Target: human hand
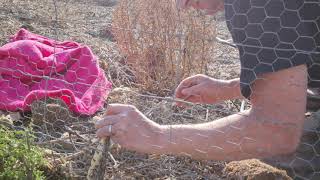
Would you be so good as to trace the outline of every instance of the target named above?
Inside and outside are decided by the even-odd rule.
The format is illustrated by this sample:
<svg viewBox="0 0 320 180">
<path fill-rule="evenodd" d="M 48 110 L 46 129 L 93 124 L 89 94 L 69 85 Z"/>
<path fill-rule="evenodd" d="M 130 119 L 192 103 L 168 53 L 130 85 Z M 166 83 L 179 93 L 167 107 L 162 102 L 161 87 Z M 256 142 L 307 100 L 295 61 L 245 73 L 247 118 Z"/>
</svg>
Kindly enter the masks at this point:
<svg viewBox="0 0 320 180">
<path fill-rule="evenodd" d="M 209 14 L 211 15 L 214 14 L 219 11 L 223 9 L 224 4 L 223 0 L 176 0 L 177 7 L 180 8 L 184 9 L 187 8 L 192 7 L 196 9 L 199 9 L 204 10 Z"/>
<path fill-rule="evenodd" d="M 152 121 L 145 116 L 135 107 L 130 105 L 116 104 L 109 104 L 105 115 L 102 120 L 97 121 L 96 125 L 97 131 L 97 136 L 101 138 L 110 137 L 112 141 L 127 149 L 145 153 L 152 153 L 156 152 L 161 149 L 161 145 L 158 138 L 162 130 L 160 125 Z"/>
<path fill-rule="evenodd" d="M 219 80 L 217 79 L 211 78 L 205 75 L 197 75 L 189 77 L 185 79 L 180 83 L 175 92 L 175 97 L 187 101 L 195 103 L 209 104 L 216 103 L 222 100 L 228 99 L 230 96 L 230 92 L 234 91 L 234 87 L 230 86 L 230 81 Z M 184 104 L 179 102 L 176 104 L 179 106 L 184 106 Z"/>
</svg>

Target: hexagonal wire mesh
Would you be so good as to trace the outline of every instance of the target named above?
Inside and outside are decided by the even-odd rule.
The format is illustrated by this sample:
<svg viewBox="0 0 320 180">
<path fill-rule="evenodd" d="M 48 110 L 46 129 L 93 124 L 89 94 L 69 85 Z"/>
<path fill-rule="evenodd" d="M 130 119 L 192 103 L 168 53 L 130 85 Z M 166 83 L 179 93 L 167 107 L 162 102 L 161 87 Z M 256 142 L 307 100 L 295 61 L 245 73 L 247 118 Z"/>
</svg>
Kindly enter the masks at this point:
<svg viewBox="0 0 320 180">
<path fill-rule="evenodd" d="M 107 94 L 111 103 L 133 104 L 149 118 L 162 125 L 170 125 L 170 135 L 169 144 L 177 144 L 182 147 L 165 153 L 176 155 L 146 155 L 123 149 L 103 147 L 108 150 L 103 169 L 105 178 L 125 179 L 140 178 L 214 179 L 231 178 L 231 174 L 226 170 L 237 171 L 236 167 L 228 166 L 223 173 L 224 161 L 261 157 L 265 162 L 285 170 L 293 179 L 319 179 L 319 114 L 318 110 L 319 98 L 316 89 L 309 91 L 306 117 L 301 118 L 301 105 L 305 106 L 304 93 L 300 88 L 306 85 L 297 74 L 302 73 L 308 74 L 308 84 L 310 88 L 319 88 L 320 52 L 320 4 L 318 0 L 302 1 L 268 0 L 225 0 L 225 18 L 220 13 L 214 17 L 215 21 L 198 12 L 187 13 L 174 9 L 165 12 L 168 16 L 155 16 L 152 12 L 152 8 L 166 7 L 171 2 L 153 1 L 146 3 L 139 1 L 121 1 L 120 5 L 128 5 L 135 2 L 132 11 L 139 15 L 148 12 L 151 17 L 139 19 L 129 13 L 113 24 L 111 18 L 116 6 L 114 1 L 83 1 L 61 0 L 46 1 L 32 0 L 26 1 L 2 0 L 0 21 L 3 27 L 2 38 L 12 35 L 20 26 L 29 30 L 21 30 L 8 42 L 1 39 L 2 46 L 0 51 L 1 67 L 1 106 L 2 114 L 1 123 L 16 129 L 22 129 L 31 126 L 36 139 L 34 143 L 46 151 L 46 157 L 53 167 L 48 174 L 48 178 L 63 178 L 57 171 L 62 171 L 65 176 L 76 178 L 86 178 L 94 154 L 97 150 L 98 140 L 95 135 L 94 116 L 101 118 L 105 110 Z M 229 96 L 214 105 L 189 103 L 190 107 L 182 109 L 171 105 L 174 101 L 181 101 L 171 97 L 174 88 L 181 79 L 199 72 L 191 71 L 182 76 L 185 64 L 177 65 L 183 61 L 188 62 L 191 68 L 194 63 L 192 59 L 211 56 L 200 69 L 207 75 L 222 79 L 233 79 L 236 85 L 229 88 L 212 86 L 223 89 L 224 93 L 231 89 L 240 89 L 242 96 L 250 99 L 248 107 L 240 106 L 239 96 Z M 167 31 L 142 31 L 143 28 L 154 27 L 149 24 L 157 18 L 162 22 L 181 16 L 188 17 L 183 23 L 175 20 L 165 27 Z M 201 29 L 196 20 L 213 25 L 218 30 L 209 36 L 201 34 L 214 31 Z M 175 41 L 176 35 L 181 41 L 181 31 L 187 30 L 190 34 L 191 43 L 184 39 L 184 43 Z M 155 90 L 160 79 L 169 83 L 168 90 L 159 89 L 161 96 Z M 289 153 L 297 142 L 291 137 L 299 136 L 303 130 L 299 145 L 294 153 Z M 159 67 L 167 69 L 169 58 L 175 67 L 169 71 L 159 71 Z M 205 44 L 202 48 L 207 53 L 204 57 L 197 53 L 200 43 Z M 113 83 L 114 90 L 109 94 L 110 87 L 105 77 Z M 169 43 L 157 47 L 155 42 L 163 42 L 167 38 Z M 307 63 L 307 73 L 297 67 Z M 127 24 L 138 23 L 133 21 L 139 21 L 141 26 L 124 26 Z M 252 172 L 253 166 L 248 169 L 242 164 L 244 171 Z M 151 63 L 144 66 L 140 63 L 150 59 Z M 144 70 L 137 75 L 137 69 L 140 65 Z M 71 42 L 62 42 L 68 38 L 80 43 Z M 232 39 L 234 44 L 220 39 Z M 137 131 L 141 138 L 149 138 Z M 173 136 L 181 130 L 183 135 Z M 142 81 L 136 78 L 149 76 Z M 301 119 L 306 119 L 302 128 Z M 188 20 L 192 20 L 195 24 L 188 24 Z M 208 159 L 202 162 L 194 159 Z M 30 31 L 44 36 L 33 35 Z M 251 114 L 253 108 L 257 114 Z M 163 144 L 154 144 L 161 148 Z M 152 91 L 147 91 L 150 84 Z M 151 42 L 147 40 L 157 37 Z M 239 109 L 247 109 L 239 113 Z M 119 9 L 116 13 L 119 19 Z M 127 45 L 128 49 L 121 51 Z M 242 174 L 236 174 L 240 179 Z M 272 89 L 271 95 L 268 89 Z"/>
</svg>

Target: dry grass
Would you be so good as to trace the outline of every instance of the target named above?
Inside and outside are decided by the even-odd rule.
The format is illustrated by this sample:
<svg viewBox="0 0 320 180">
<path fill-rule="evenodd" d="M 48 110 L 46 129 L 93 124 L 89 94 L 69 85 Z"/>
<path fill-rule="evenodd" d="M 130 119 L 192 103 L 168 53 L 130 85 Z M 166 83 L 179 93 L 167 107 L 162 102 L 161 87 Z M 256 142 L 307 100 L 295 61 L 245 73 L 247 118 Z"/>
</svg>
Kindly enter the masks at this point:
<svg viewBox="0 0 320 180">
<path fill-rule="evenodd" d="M 172 106 L 172 102 L 161 99 L 146 97 L 140 94 L 156 95 L 142 90 L 136 87 L 138 82 L 134 73 L 137 69 L 126 64 L 123 50 L 114 41 L 112 33 L 112 15 L 114 8 L 100 0 L 56 0 L 56 8 L 51 0 L 30 0 L 26 1 L 14 0 L 0 0 L 0 45 L 6 43 L 9 36 L 15 33 L 20 27 L 24 27 L 35 33 L 61 40 L 72 40 L 87 44 L 99 58 L 99 62 L 116 89 L 110 95 L 110 103 L 127 103 L 135 105 L 149 118 L 161 124 L 185 124 L 207 122 L 228 115 L 238 110 L 229 102 L 212 106 L 198 105 L 186 110 L 182 110 Z M 196 22 L 196 18 L 192 19 L 191 14 L 186 14 L 186 18 L 181 25 L 187 26 L 190 22 L 195 31 L 187 30 L 185 35 L 188 39 L 184 45 L 170 38 L 170 43 L 145 48 L 138 51 L 140 56 L 148 60 L 147 66 L 140 65 L 143 70 L 141 74 L 148 75 L 148 79 L 141 79 L 142 84 L 152 85 L 157 82 L 165 83 L 155 87 L 165 87 L 170 90 L 155 93 L 160 94 L 168 94 L 163 92 L 171 91 L 177 81 L 188 74 L 204 72 L 217 78 L 230 78 L 238 75 L 237 50 L 220 45 L 209 46 L 209 41 L 203 46 L 192 47 L 201 43 L 190 41 L 203 38 L 201 33 L 208 31 L 214 37 L 216 32 L 212 27 L 202 31 L 202 25 Z M 220 176 L 225 163 L 210 161 L 198 161 L 185 157 L 144 155 L 125 150 L 113 151 L 113 154 L 120 165 L 115 168 L 112 161 L 108 159 L 106 179 L 214 179 Z M 64 125 L 70 129 L 69 133 L 64 129 L 54 131 L 61 132 L 59 136 L 48 137 L 52 132 L 45 131 L 43 124 L 38 129 L 40 136 L 39 146 L 45 148 L 48 153 L 47 157 L 52 163 L 51 171 L 47 174 L 49 179 L 60 179 L 61 175 L 55 176 L 54 171 L 61 172 L 72 179 L 84 179 L 85 177 L 98 141 L 95 137 L 95 131 L 91 117 L 74 117 L 68 114 L 69 118 Z M 187 64 L 163 70 L 165 69 L 145 69 L 151 65 L 159 65 L 167 68 L 169 64 L 179 60 Z M 140 34 L 146 38 L 140 42 L 149 43 L 152 38 L 163 41 L 160 34 Z M 225 38 L 230 37 L 226 31 L 224 24 L 219 24 L 217 33 Z M 170 7 L 170 16 L 161 18 L 162 23 L 169 18 L 176 18 L 176 11 Z M 33 116 L 28 113 L 23 113 L 20 120 L 25 121 Z M 199 53 L 206 48 L 211 48 L 202 60 Z M 186 48 L 186 58 L 181 58 L 181 51 L 175 51 L 174 47 L 179 50 Z M 149 20 L 145 18 L 142 24 L 147 31 Z M 57 106 L 52 106 L 46 102 L 44 110 L 52 109 Z M 161 13 L 166 9 L 158 9 L 158 11 L 148 13 L 154 14 Z M 172 36 L 179 28 L 175 29 L 169 29 Z M 130 59 L 136 63 L 142 63 L 146 61 Z M 157 90 L 149 86 L 141 86 L 145 89 Z M 144 6 L 154 5 L 155 1 L 151 1 Z M 156 78 L 151 77 L 152 73 L 158 73 Z M 170 81 L 164 78 L 179 77 Z M 191 65 L 196 67 L 196 71 L 191 70 Z M 168 61 L 169 53 L 173 53 L 172 57 Z M 134 45 L 134 48 L 140 48 L 140 45 Z M 190 61 L 197 57 L 198 61 Z M 176 74 L 176 69 L 182 76 Z M 204 16 L 195 16 L 200 19 Z M 64 114 L 58 115 L 65 118 Z M 116 34 L 117 39 L 121 36 Z M 165 7 L 170 5 L 164 3 Z M 171 22 L 167 25 L 175 24 Z M 113 24 L 113 28 L 118 27 Z M 39 110 L 37 114 L 42 114 Z M 47 117 L 45 121 L 50 121 Z M 209 65 L 205 64 L 210 61 Z"/>
<path fill-rule="evenodd" d="M 214 41 L 216 33 L 215 21 L 211 18 L 198 11 L 191 10 L 187 11 L 181 11 L 177 9 L 172 1 L 164 0 L 121 0 L 113 15 L 113 30 L 120 52 L 127 57 L 126 61 L 132 68 L 137 81 L 140 87 L 144 90 L 160 94 L 165 90 L 172 90 L 182 79 L 194 74 L 202 73 L 207 74 L 208 70 L 207 66 L 210 61 L 213 61 Z"/>
</svg>

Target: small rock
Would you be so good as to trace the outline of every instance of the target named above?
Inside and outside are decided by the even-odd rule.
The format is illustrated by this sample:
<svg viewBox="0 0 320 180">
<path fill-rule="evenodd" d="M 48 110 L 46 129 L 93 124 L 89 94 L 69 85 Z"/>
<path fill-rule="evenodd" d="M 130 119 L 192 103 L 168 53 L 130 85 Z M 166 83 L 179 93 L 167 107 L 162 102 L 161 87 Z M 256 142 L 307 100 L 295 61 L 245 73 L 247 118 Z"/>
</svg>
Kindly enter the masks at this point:
<svg viewBox="0 0 320 180">
<path fill-rule="evenodd" d="M 22 118 L 21 114 L 18 112 L 13 112 L 9 114 L 10 118 L 14 121 L 20 121 Z"/>
<path fill-rule="evenodd" d="M 11 127 L 13 124 L 13 122 L 11 118 L 9 117 L 11 116 L 8 116 L 0 115 L 0 125 L 2 125 L 6 127 Z"/>
</svg>

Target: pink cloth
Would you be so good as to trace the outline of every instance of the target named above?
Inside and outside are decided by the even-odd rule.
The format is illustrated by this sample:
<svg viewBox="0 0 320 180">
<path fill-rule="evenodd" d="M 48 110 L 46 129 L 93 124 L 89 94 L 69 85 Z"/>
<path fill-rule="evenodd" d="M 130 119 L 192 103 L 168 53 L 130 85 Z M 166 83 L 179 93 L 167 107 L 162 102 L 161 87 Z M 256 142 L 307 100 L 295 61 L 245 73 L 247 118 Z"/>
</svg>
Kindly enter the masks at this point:
<svg viewBox="0 0 320 180">
<path fill-rule="evenodd" d="M 42 99 L 48 97 L 55 98 L 59 98 L 65 102 L 70 110 L 80 115 L 92 115 L 103 106 L 104 101 L 111 89 L 111 84 L 106 78 L 103 70 L 100 69 L 97 61 L 97 57 L 95 57 L 89 47 L 81 45 L 75 42 L 60 42 L 38 35 L 31 33 L 22 28 L 17 34 L 10 38 L 10 42 L 0 48 L 0 110 L 13 111 L 29 111 L 31 103 L 36 100 Z"/>
</svg>

